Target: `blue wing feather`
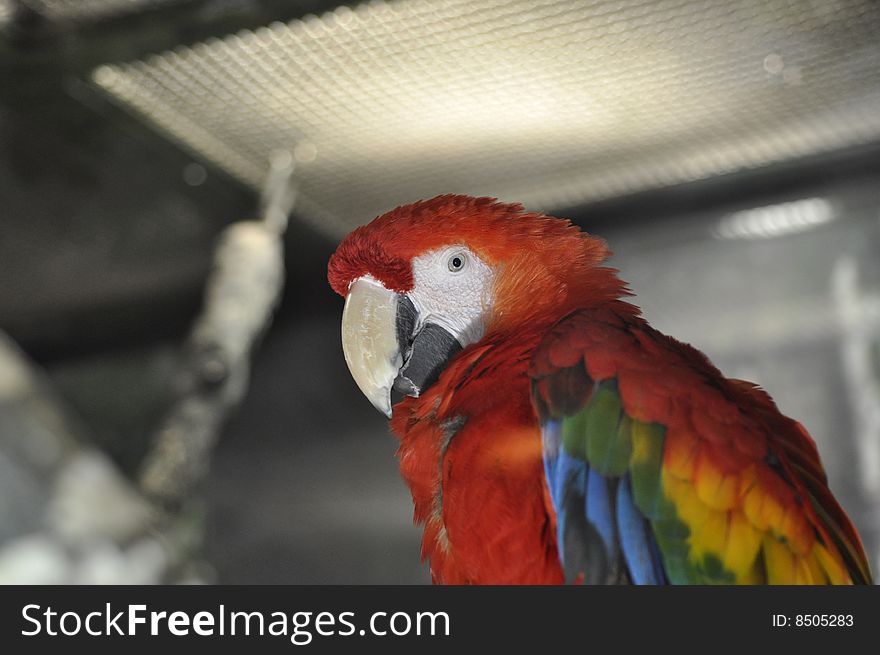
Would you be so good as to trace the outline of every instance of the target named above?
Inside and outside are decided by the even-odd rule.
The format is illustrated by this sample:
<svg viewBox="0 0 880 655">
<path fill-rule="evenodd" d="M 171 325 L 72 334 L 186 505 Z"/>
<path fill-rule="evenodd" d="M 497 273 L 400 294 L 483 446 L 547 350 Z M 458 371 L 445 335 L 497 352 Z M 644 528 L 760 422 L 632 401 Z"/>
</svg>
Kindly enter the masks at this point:
<svg viewBox="0 0 880 655">
<path fill-rule="evenodd" d="M 542 427 L 543 459 L 545 471 L 545 476 L 551 496 L 554 507 L 558 507 L 561 499 L 556 494 L 556 482 L 557 461 L 561 448 L 561 434 L 562 422 L 557 420 L 549 420 Z"/>
<path fill-rule="evenodd" d="M 585 460 L 566 453 L 561 446 L 561 421 L 546 421 L 542 427 L 545 473 L 549 491 L 557 516 L 557 550 L 568 580 L 574 580 L 582 573 L 582 579 L 593 582 L 603 582 L 616 575 L 619 550 L 617 544 L 614 494 L 609 492 L 609 480 L 591 469 Z M 576 551 L 565 553 L 573 547 Z"/>
<path fill-rule="evenodd" d="M 649 524 L 633 502 L 630 480 L 628 475 L 618 478 L 609 478 L 592 469 L 586 461 L 565 452 L 561 445 L 561 421 L 551 420 L 542 424 L 542 432 L 545 474 L 552 502 L 557 515 L 557 546 L 560 559 L 568 575 L 572 568 L 590 566 L 586 579 L 596 581 L 614 575 L 621 557 L 632 582 L 636 584 L 666 584 L 661 557 Z M 566 548 L 571 549 L 573 542 L 584 552 L 566 553 Z M 597 549 L 603 551 L 601 556 L 597 555 Z M 591 542 L 581 544 L 584 538 Z M 611 492 L 616 482 L 616 492 Z"/>
<path fill-rule="evenodd" d="M 587 520 L 595 526 L 601 537 L 609 555 L 609 559 L 613 559 L 612 555 L 616 550 L 614 509 L 611 495 L 608 486 L 608 480 L 593 469 L 589 469 L 588 473 L 586 503 L 585 511 Z"/>
<path fill-rule="evenodd" d="M 582 494 L 586 485 L 587 463 L 570 456 L 564 452 L 560 452 L 555 465 L 555 477 L 550 485 L 551 495 L 554 499 L 554 507 L 567 507 L 566 498 L 573 494 Z M 557 540 L 560 559 L 565 563 L 564 545 L 566 541 L 565 535 L 568 528 L 569 519 L 577 517 L 568 517 L 568 511 L 557 512 Z"/>
<path fill-rule="evenodd" d="M 662 568 L 659 564 L 659 555 L 648 522 L 635 506 L 632 497 L 628 475 L 618 485 L 616 506 L 618 531 L 622 550 L 632 582 L 636 584 L 660 584 L 664 582 Z"/>
</svg>

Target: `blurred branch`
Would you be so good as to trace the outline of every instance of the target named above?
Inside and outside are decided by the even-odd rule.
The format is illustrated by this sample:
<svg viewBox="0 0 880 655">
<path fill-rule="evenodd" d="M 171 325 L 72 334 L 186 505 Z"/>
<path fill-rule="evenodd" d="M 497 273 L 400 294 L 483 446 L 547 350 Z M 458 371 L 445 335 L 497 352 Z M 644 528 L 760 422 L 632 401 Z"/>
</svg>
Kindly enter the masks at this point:
<svg viewBox="0 0 880 655">
<path fill-rule="evenodd" d="M 178 563 L 178 549 L 155 532 L 161 516 L 138 494 L 102 453 L 87 445 L 85 432 L 53 395 L 47 383 L 9 338 L 0 332 L 0 512 L 0 583 L 82 583 L 157 582 L 165 578 Z"/>
<path fill-rule="evenodd" d="M 156 436 L 155 445 L 145 462 L 140 479 L 140 486 L 147 495 L 167 508 L 177 508 L 204 477 L 219 428 L 229 411 L 237 405 L 245 393 L 253 347 L 268 325 L 283 286 L 283 234 L 295 195 L 292 187 L 293 159 L 288 152 L 273 157 L 262 201 L 262 220 L 235 223 L 223 233 L 215 257 L 214 269 L 208 282 L 204 307 L 188 340 L 177 398 Z"/>
<path fill-rule="evenodd" d="M 296 198 L 296 186 L 292 184 L 294 171 L 294 158 L 291 152 L 287 150 L 279 150 L 271 154 L 269 170 L 260 199 L 260 212 L 263 222 L 267 229 L 279 236 L 286 230 L 288 218 L 293 208 Z"/>
<path fill-rule="evenodd" d="M 133 486 L 103 453 L 89 445 L 88 433 L 62 406 L 38 370 L 8 337 L 0 331 L 0 583 L 153 583 L 193 579 L 190 560 L 201 532 L 183 509 L 208 469 L 211 453 L 224 419 L 245 394 L 253 348 L 268 326 L 283 285 L 283 234 L 295 195 L 292 188 L 293 159 L 283 154 L 274 157 L 262 204 L 263 220 L 238 222 L 225 229 L 215 252 L 214 268 L 207 283 L 203 309 L 189 336 L 173 403 L 154 439 L 154 446 L 146 458 L 137 487 Z"/>
</svg>

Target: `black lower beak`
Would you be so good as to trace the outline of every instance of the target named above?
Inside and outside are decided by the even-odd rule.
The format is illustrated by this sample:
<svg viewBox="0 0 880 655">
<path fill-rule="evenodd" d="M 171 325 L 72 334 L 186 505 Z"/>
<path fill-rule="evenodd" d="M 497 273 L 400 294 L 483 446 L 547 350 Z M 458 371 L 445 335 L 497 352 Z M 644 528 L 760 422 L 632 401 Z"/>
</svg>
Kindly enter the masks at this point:
<svg viewBox="0 0 880 655">
<path fill-rule="evenodd" d="M 461 344 L 450 332 L 436 324 L 426 323 L 416 335 L 412 335 L 417 321 L 417 313 L 411 301 L 401 293 L 398 299 L 397 322 L 397 336 L 401 353 L 404 353 L 404 363 L 393 385 L 393 389 L 399 393 L 410 396 L 417 397 L 436 382 L 449 360 L 462 349 Z"/>
</svg>

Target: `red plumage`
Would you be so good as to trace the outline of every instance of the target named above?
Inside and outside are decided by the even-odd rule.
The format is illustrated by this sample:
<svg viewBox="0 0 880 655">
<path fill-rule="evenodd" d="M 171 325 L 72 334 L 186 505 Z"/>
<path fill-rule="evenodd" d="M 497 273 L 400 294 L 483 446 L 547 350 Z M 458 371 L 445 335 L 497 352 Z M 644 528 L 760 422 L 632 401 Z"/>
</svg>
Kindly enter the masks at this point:
<svg viewBox="0 0 880 655">
<path fill-rule="evenodd" d="M 555 416 L 581 407 L 592 392 L 591 381 L 616 379 L 625 413 L 634 420 L 667 426 L 664 466 L 698 485 L 708 480 L 745 480 L 784 508 L 784 532 L 805 544 L 818 538 L 841 567 L 844 559 L 866 566 L 858 535 L 828 490 L 815 446 L 802 426 L 780 414 L 767 394 L 747 382 L 728 380 L 698 351 L 650 329 L 635 307 L 621 299 L 629 293 L 614 271 L 601 265 L 609 253 L 604 243 L 564 221 L 485 198 L 443 196 L 393 210 L 347 236 L 331 259 L 328 274 L 332 288 L 345 297 L 352 281 L 369 274 L 393 291 L 406 292 L 413 288 L 412 258 L 442 246 L 463 243 L 497 271 L 493 305 L 483 338 L 453 357 L 436 382 L 417 398 L 407 398 L 395 405 L 391 428 L 400 439 L 400 469 L 413 494 L 415 520 L 425 526 L 422 554 L 430 559 L 433 580 L 446 583 L 558 583 L 564 581 L 556 544 L 556 517 L 545 480 L 540 426 L 531 394 L 534 383 L 537 402 Z M 756 501 L 748 499 L 749 486 L 731 501 L 753 514 Z M 820 517 L 803 499 L 812 496 L 825 516 Z M 781 464 L 773 469 L 765 463 L 769 450 Z"/>
</svg>

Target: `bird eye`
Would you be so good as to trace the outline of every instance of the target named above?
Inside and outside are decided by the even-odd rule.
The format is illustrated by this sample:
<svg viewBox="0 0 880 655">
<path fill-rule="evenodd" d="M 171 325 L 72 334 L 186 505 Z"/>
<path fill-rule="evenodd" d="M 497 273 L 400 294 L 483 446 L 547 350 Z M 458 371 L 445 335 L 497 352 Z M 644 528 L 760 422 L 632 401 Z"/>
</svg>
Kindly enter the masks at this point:
<svg viewBox="0 0 880 655">
<path fill-rule="evenodd" d="M 454 272 L 458 272 L 462 270 L 465 266 L 466 260 L 465 255 L 461 253 L 458 253 L 451 256 L 448 260 L 448 267 L 449 271 Z"/>
</svg>

